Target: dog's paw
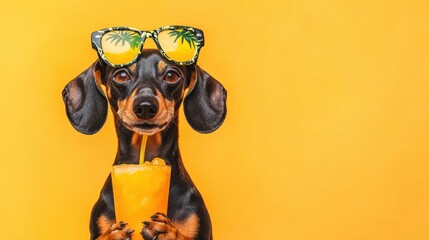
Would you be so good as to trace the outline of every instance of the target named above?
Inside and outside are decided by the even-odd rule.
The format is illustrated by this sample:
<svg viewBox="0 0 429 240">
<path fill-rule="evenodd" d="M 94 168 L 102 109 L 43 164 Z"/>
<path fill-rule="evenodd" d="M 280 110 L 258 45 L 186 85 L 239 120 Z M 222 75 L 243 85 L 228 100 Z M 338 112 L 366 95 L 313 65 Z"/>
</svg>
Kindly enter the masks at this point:
<svg viewBox="0 0 429 240">
<path fill-rule="evenodd" d="M 186 239 L 174 226 L 168 217 L 164 214 L 160 213 L 156 213 L 151 217 L 151 221 L 143 221 L 144 226 L 141 233 L 144 239 L 147 240 L 184 240 Z"/>
<path fill-rule="evenodd" d="M 127 223 L 121 221 L 117 223 L 115 223 L 113 224 L 110 229 L 103 234 L 97 239 L 102 240 L 130 240 L 132 239 L 132 235 L 134 231 L 135 230 L 127 228 Z"/>
</svg>

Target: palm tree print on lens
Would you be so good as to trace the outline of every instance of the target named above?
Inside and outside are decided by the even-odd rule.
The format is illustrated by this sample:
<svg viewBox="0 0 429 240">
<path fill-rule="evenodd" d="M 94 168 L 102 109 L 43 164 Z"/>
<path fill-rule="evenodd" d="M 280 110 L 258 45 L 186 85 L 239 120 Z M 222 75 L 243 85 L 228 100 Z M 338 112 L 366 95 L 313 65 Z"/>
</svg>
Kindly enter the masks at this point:
<svg viewBox="0 0 429 240">
<path fill-rule="evenodd" d="M 109 42 L 114 43 L 112 42 L 116 41 L 115 46 L 117 46 L 119 42 L 122 42 L 122 46 L 126 45 L 125 44 L 125 42 L 127 42 L 133 50 L 138 47 L 139 47 L 141 42 L 141 38 L 138 33 L 130 31 L 113 31 L 108 33 L 108 38 L 105 40 L 112 40 Z"/>
<path fill-rule="evenodd" d="M 196 38 L 193 32 L 189 31 L 190 30 L 182 29 L 180 32 L 180 29 L 176 29 L 178 30 L 171 30 L 171 32 L 169 32 L 170 37 L 175 37 L 174 42 L 174 43 L 180 38 L 181 38 L 181 42 L 183 45 L 184 40 L 188 43 L 190 48 L 195 48 L 196 45 L 195 44 L 197 39 Z"/>
</svg>

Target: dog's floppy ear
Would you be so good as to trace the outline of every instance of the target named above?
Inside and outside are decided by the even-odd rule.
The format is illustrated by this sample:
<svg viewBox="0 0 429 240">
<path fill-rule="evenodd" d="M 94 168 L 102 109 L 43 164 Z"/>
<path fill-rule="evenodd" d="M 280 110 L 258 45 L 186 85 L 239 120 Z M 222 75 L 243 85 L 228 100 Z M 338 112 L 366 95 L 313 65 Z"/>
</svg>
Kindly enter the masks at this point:
<svg viewBox="0 0 429 240">
<path fill-rule="evenodd" d="M 107 100 L 103 92 L 100 88 L 101 80 L 100 64 L 99 64 L 98 59 L 95 63 L 66 85 L 62 93 L 63 98 L 66 108 L 66 113 L 69 120 L 75 129 L 84 134 L 93 134 L 99 131 L 105 122 L 107 116 L 108 106 Z"/>
<path fill-rule="evenodd" d="M 226 116 L 226 99 L 227 93 L 222 84 L 212 77 L 197 65 L 195 65 L 195 71 L 191 79 L 190 88 L 184 100 L 184 112 L 188 122 L 193 129 L 201 133 L 209 133 L 214 131 L 221 126 Z"/>
</svg>

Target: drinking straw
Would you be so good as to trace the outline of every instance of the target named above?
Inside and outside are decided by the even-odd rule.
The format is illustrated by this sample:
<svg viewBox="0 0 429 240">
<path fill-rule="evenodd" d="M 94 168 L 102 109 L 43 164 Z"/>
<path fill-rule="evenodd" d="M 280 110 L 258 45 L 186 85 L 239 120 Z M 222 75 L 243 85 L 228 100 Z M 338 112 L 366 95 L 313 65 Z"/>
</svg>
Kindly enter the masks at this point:
<svg viewBox="0 0 429 240">
<path fill-rule="evenodd" d="M 148 135 L 144 134 L 142 136 L 141 149 L 139 163 L 141 166 L 144 162 L 145 152 L 146 146 Z"/>
</svg>

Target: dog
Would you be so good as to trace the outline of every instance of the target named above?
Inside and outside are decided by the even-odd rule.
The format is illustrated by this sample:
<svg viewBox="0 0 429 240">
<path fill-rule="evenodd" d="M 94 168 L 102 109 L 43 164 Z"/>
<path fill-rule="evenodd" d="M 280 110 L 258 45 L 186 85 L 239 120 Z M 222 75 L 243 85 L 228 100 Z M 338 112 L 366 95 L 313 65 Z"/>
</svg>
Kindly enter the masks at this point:
<svg viewBox="0 0 429 240">
<path fill-rule="evenodd" d="M 93 134 L 99 131 L 105 122 L 109 104 L 113 114 L 119 145 L 114 165 L 123 164 L 138 164 L 143 133 L 149 135 L 144 159 L 150 160 L 156 157 L 163 158 L 172 169 L 167 216 L 163 213 L 154 213 L 150 220 L 143 219 L 141 233 L 145 240 L 153 239 L 164 240 L 206 240 L 213 239 L 211 221 L 206 207 L 201 195 L 193 183 L 182 162 L 178 145 L 178 110 L 183 101 L 185 117 L 192 128 L 200 133 L 210 133 L 220 127 L 226 116 L 226 101 L 227 93 L 223 85 L 212 77 L 196 64 L 184 66 L 167 61 L 157 50 L 143 50 L 138 60 L 131 65 L 119 68 L 112 67 L 99 60 L 65 86 L 62 94 L 68 119 L 76 130 L 85 134 Z M 90 240 L 124 240 L 131 239 L 134 232 L 141 229 L 129 229 L 125 223 L 115 217 L 111 176 L 109 175 L 91 212 L 90 225 Z"/>
</svg>

